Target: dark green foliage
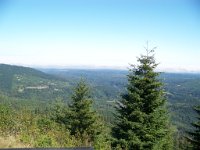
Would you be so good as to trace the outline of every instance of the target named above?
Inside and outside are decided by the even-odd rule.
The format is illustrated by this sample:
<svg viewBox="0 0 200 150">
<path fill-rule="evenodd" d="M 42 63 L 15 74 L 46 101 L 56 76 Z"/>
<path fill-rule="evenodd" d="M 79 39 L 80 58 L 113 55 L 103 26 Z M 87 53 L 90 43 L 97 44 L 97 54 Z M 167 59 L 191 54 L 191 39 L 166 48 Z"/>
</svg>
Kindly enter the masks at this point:
<svg viewBox="0 0 200 150">
<path fill-rule="evenodd" d="M 192 132 L 190 132 L 191 138 L 188 138 L 191 143 L 192 143 L 193 147 L 194 150 L 199 150 L 200 148 L 200 106 L 194 108 L 198 115 L 198 121 L 194 123 L 192 123 L 192 126 L 196 129 Z"/>
<path fill-rule="evenodd" d="M 165 107 L 165 103 L 164 92 L 162 88 L 162 84 L 158 78 L 159 73 L 154 71 L 157 65 L 155 62 L 154 55 L 152 55 L 152 51 L 147 50 L 147 55 L 142 55 L 138 59 L 139 65 L 136 67 L 132 65 L 133 69 L 132 67 L 128 76 L 128 82 L 127 93 L 122 96 L 123 99 L 119 102 L 118 101 L 117 110 L 118 112 L 116 125 L 113 128 L 112 133 L 114 137 L 113 147 L 119 146 L 123 149 L 132 150 L 132 149 L 143 150 L 145 149 L 150 150 L 172 149 L 170 129 L 167 112 Z"/>
<path fill-rule="evenodd" d="M 82 79 L 77 85 L 74 91 L 72 98 L 72 103 L 69 107 L 70 111 L 69 120 L 70 118 L 70 128 L 71 134 L 79 137 L 83 142 L 83 146 L 87 146 L 92 143 L 97 135 L 98 134 L 100 134 L 98 130 L 100 129 L 100 125 L 98 121 L 96 112 L 92 110 L 92 101 L 89 96 L 89 89 L 85 82 Z"/>
<path fill-rule="evenodd" d="M 60 99 L 56 99 L 51 106 L 51 115 L 50 113 L 51 119 L 60 124 L 62 124 L 68 127 L 69 125 L 69 112 L 70 114 L 68 106 L 67 106 L 65 102 L 64 104 L 64 101 Z"/>
<path fill-rule="evenodd" d="M 187 140 L 185 131 L 184 133 L 183 133 L 176 131 L 173 138 L 174 142 L 174 150 L 191 150 L 191 143 Z"/>
</svg>

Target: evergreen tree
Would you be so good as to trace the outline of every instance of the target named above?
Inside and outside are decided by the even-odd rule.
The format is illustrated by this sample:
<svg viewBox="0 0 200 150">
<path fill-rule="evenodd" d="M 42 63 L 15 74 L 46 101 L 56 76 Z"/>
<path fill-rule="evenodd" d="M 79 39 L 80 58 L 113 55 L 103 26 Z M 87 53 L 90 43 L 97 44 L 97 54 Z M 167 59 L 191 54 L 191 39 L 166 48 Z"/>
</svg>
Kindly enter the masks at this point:
<svg viewBox="0 0 200 150">
<path fill-rule="evenodd" d="M 77 136 L 77 138 L 81 139 L 83 144 L 82 146 L 88 146 L 92 144 L 97 136 L 101 131 L 100 132 L 101 125 L 99 121 L 98 123 L 98 120 L 96 112 L 92 110 L 92 102 L 94 102 L 90 99 L 89 90 L 89 89 L 85 82 L 82 79 L 77 85 L 74 91 L 72 98 L 72 103 L 69 107 L 71 112 L 69 117 L 70 121 L 70 128 L 71 134 Z"/>
<path fill-rule="evenodd" d="M 116 122 L 112 130 L 112 134 L 114 138 L 112 146 L 120 148 L 124 150 L 145 150 L 143 149 L 152 150 L 167 150 L 172 148 L 172 143 L 170 126 L 165 104 L 166 100 L 164 95 L 164 91 L 162 87 L 162 82 L 158 79 L 159 73 L 155 72 L 155 68 L 159 65 L 155 62 L 154 53 L 154 48 L 150 51 L 147 46 L 146 50 L 147 54 L 145 55 L 141 55 L 138 59 L 139 64 L 136 66 L 131 64 L 131 68 L 129 71 L 128 80 L 127 93 L 122 96 L 122 100 L 117 103 L 116 109 L 118 113 L 116 116 Z"/>
<path fill-rule="evenodd" d="M 69 121 L 68 117 L 70 112 L 69 111 L 68 107 L 64 102 L 64 101 L 60 99 L 56 99 L 51 105 L 50 107 L 51 111 L 50 118 L 54 121 L 60 124 L 64 124 L 67 128 L 69 125 Z"/>
<path fill-rule="evenodd" d="M 198 121 L 194 123 L 192 123 L 192 125 L 195 129 L 195 131 L 193 132 L 189 132 L 192 137 L 192 140 L 190 137 L 189 140 L 192 144 L 193 145 L 193 149 L 195 150 L 199 150 L 200 148 L 200 106 L 196 107 L 193 109 L 198 113 L 199 117 L 198 116 Z"/>
</svg>

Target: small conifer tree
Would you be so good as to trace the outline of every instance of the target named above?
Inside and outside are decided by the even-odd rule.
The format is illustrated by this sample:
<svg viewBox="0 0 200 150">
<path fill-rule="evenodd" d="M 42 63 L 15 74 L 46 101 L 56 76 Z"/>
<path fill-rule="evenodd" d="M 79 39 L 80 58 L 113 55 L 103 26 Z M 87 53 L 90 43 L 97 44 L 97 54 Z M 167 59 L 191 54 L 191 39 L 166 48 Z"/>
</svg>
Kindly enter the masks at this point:
<svg viewBox="0 0 200 150">
<path fill-rule="evenodd" d="M 72 103 L 73 104 L 69 105 L 70 111 L 70 118 L 69 116 L 70 122 L 70 128 L 71 134 L 75 136 L 79 139 L 82 140 L 83 145 L 81 146 L 87 146 L 91 145 L 94 141 L 97 135 L 101 133 L 101 125 L 103 125 L 99 122 L 98 121 L 97 113 L 96 112 L 92 110 L 92 102 L 94 102 L 90 99 L 89 90 L 89 89 L 87 85 L 84 80 L 81 80 L 77 85 L 74 91 L 72 98 Z"/>
<path fill-rule="evenodd" d="M 138 59 L 139 64 L 136 66 L 131 64 L 131 68 L 129 71 L 128 80 L 127 93 L 122 96 L 122 100 L 117 103 L 116 109 L 118 113 L 116 116 L 116 122 L 112 130 L 112 134 L 114 138 L 112 145 L 114 147 L 120 148 L 124 150 L 165 150 L 172 149 L 172 143 L 170 126 L 167 112 L 165 104 L 166 102 L 162 85 L 162 83 L 159 79 L 159 73 L 154 71 L 158 64 L 155 62 L 154 53 L 154 48 L 150 51 L 147 44 L 146 55 L 142 55 Z"/>
</svg>

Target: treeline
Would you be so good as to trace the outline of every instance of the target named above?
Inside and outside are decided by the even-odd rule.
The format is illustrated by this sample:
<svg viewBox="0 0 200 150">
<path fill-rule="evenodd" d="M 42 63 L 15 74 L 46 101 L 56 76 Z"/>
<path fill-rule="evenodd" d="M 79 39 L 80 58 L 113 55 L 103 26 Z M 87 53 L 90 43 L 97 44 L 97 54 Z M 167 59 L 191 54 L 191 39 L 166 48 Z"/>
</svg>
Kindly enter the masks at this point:
<svg viewBox="0 0 200 150">
<path fill-rule="evenodd" d="M 154 54 L 154 49 L 150 50 L 147 47 L 145 55 L 141 55 L 138 59 L 138 65 L 132 65 L 129 71 L 127 88 L 125 93 L 121 96 L 121 100 L 115 102 L 114 106 L 115 108 L 114 121 L 110 123 L 106 122 L 104 116 L 102 116 L 93 108 L 93 100 L 91 96 L 89 87 L 84 80 L 80 80 L 74 88 L 71 98 L 71 102 L 67 104 L 62 100 L 57 99 L 41 111 L 40 109 L 33 109 L 35 110 L 25 109 L 14 110 L 8 105 L 0 104 L 0 132 L 1 136 L 13 135 L 21 142 L 30 147 L 64 147 L 87 146 L 91 146 L 98 150 L 107 150 L 111 149 L 122 150 L 156 150 L 189 149 L 200 149 L 200 122 L 194 123 L 193 126 L 197 129 L 193 132 L 189 132 L 187 136 L 184 137 L 176 134 L 176 128 L 171 124 L 169 114 L 166 107 L 166 93 L 164 89 L 158 73 L 154 71 L 158 65 L 155 61 Z M 196 107 L 197 114 L 199 112 L 199 107 Z"/>
</svg>

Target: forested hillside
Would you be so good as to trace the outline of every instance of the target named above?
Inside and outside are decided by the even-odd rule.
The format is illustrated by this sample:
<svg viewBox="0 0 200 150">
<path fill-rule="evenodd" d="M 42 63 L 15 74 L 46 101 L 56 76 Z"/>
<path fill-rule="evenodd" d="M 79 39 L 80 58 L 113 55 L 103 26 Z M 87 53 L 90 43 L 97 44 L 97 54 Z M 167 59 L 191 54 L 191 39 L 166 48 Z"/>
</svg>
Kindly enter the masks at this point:
<svg viewBox="0 0 200 150">
<path fill-rule="evenodd" d="M 120 99 L 120 95 L 125 91 L 125 87 L 127 83 L 127 79 L 126 76 L 128 72 L 123 70 L 105 70 L 99 69 L 95 70 L 67 69 L 39 69 L 40 71 L 30 68 L 25 67 L 13 66 L 1 64 L 0 67 L 0 90 L 2 94 L 0 101 L 8 102 L 12 103 L 16 108 L 20 107 L 16 105 L 18 105 L 33 108 L 46 106 L 49 102 L 53 101 L 57 98 L 61 98 L 66 102 L 70 102 L 70 97 L 74 86 L 80 78 L 84 78 L 89 83 L 91 90 L 91 94 L 95 101 L 95 106 L 100 113 L 104 114 L 104 116 L 107 121 L 113 121 L 112 112 L 114 111 L 113 107 L 115 103 L 115 101 Z M 176 127 L 183 131 L 187 129 L 192 130 L 190 123 L 194 121 L 196 116 L 192 107 L 200 103 L 200 74 L 185 74 L 165 73 L 161 75 L 161 79 L 165 84 L 165 88 L 167 92 L 168 102 L 168 107 L 170 111 L 172 118 L 173 123 L 178 126 Z"/>
<path fill-rule="evenodd" d="M 95 106 L 105 115 L 108 120 L 112 119 L 112 109 L 114 101 L 118 100 L 121 94 L 125 91 L 125 87 L 127 83 L 126 76 L 128 72 L 123 70 L 114 70 L 92 69 L 88 70 L 74 69 L 40 69 L 41 71 L 34 69 L 25 67 L 13 66 L 1 64 L 0 67 L 0 89 L 3 94 L 16 99 L 20 99 L 25 103 L 35 103 L 39 102 L 43 103 L 55 100 L 56 98 L 60 98 L 66 101 L 68 101 L 74 86 L 80 78 L 84 78 L 90 85 L 92 95 L 95 100 Z M 194 110 L 191 108 L 196 105 L 200 102 L 200 74 L 165 73 L 161 75 L 161 79 L 165 84 L 165 86 L 167 93 L 169 107 L 172 117 L 174 124 L 178 125 L 178 128 L 182 129 L 191 128 L 187 125 L 195 120 L 195 115 Z"/>
<path fill-rule="evenodd" d="M 190 123 L 194 121 L 196 114 L 194 113 L 193 106 L 200 104 L 200 74 L 176 73 L 163 73 L 160 78 L 164 83 L 165 88 L 167 92 L 166 95 L 168 99 L 168 104 L 172 118 L 174 124 L 176 124 L 178 128 L 184 130 L 190 128 L 191 130 Z M 126 76 L 128 72 L 123 70 L 80 70 L 68 69 L 64 70 L 58 69 L 43 69 L 44 72 L 55 75 L 64 79 L 68 82 L 74 82 L 78 79 L 82 77 L 86 78 L 91 85 L 94 89 L 94 94 L 99 100 L 96 102 L 103 101 L 98 104 L 101 105 L 105 105 L 106 103 L 105 109 L 111 110 L 107 107 L 109 107 L 111 102 L 110 101 L 118 99 L 122 93 L 125 89 L 127 82 Z"/>
<path fill-rule="evenodd" d="M 36 99 L 41 101 L 52 100 L 59 96 L 60 95 L 64 96 L 66 92 L 70 86 L 67 82 L 65 82 L 60 78 L 50 75 L 47 74 L 32 68 L 18 66 L 14 66 L 2 64 L 0 66 L 0 91 L 5 94 L 9 96 L 17 98 L 30 99 Z"/>
</svg>

